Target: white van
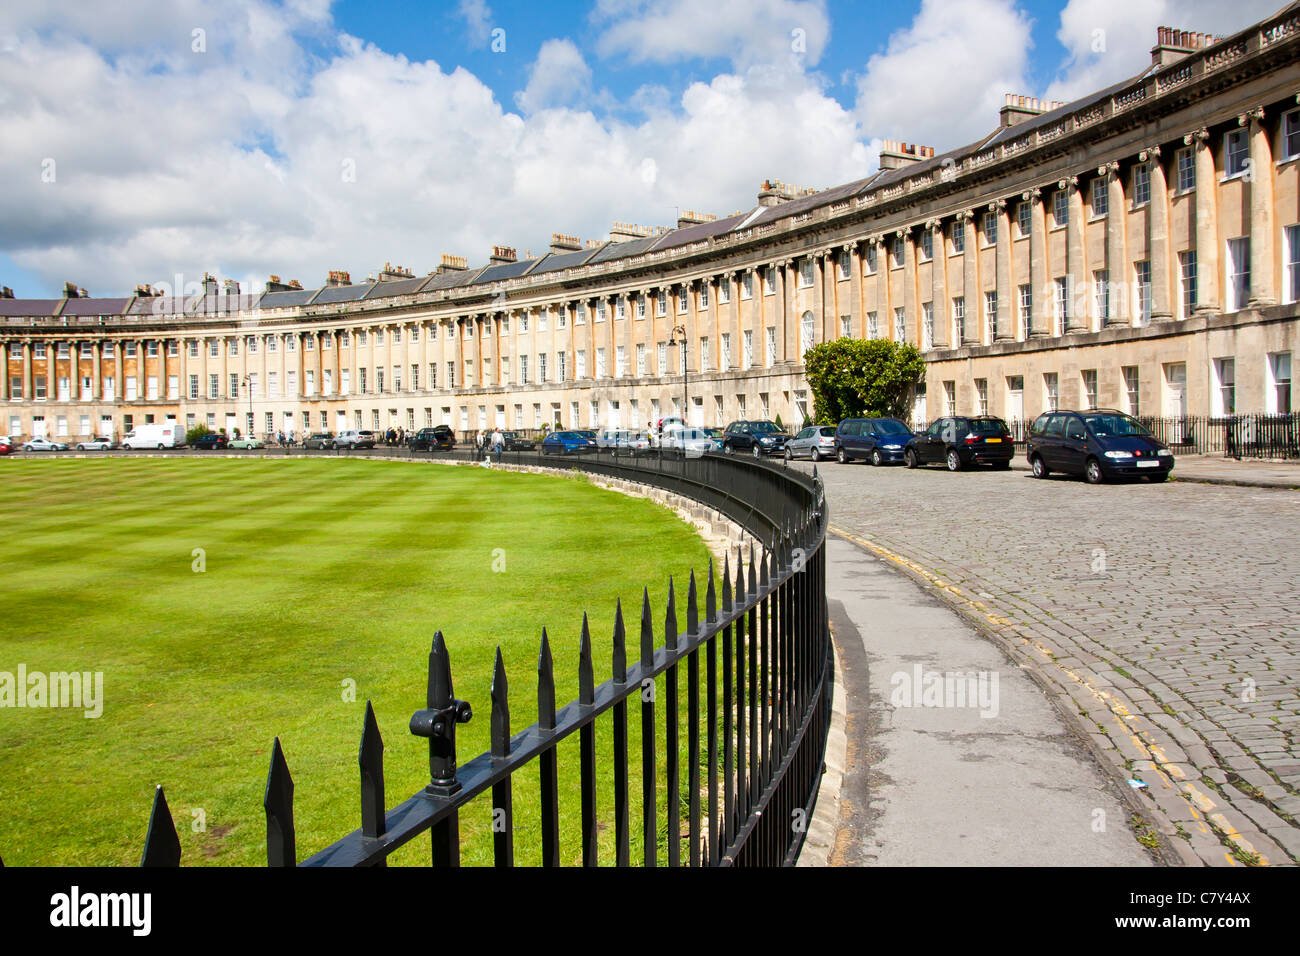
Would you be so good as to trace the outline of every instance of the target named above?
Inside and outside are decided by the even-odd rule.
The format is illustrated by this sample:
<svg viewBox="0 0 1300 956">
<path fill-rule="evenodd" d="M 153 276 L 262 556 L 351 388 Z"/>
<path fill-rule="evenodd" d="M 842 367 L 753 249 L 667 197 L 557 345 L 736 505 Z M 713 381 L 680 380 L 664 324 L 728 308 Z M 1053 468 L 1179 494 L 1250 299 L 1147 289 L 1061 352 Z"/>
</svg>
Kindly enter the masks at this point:
<svg viewBox="0 0 1300 956">
<path fill-rule="evenodd" d="M 128 432 L 122 442 L 122 449 L 157 449 L 181 447 L 184 445 L 184 431 L 182 425 L 174 420 L 162 423 L 148 424 L 137 426 Z"/>
</svg>

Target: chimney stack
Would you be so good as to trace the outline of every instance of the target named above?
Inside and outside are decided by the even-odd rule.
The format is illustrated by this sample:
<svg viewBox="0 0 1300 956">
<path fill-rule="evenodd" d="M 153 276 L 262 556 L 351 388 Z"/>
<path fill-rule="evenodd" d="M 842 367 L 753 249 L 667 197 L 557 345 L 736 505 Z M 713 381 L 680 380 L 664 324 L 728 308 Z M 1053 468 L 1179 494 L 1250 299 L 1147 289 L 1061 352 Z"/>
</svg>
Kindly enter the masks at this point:
<svg viewBox="0 0 1300 956">
<path fill-rule="evenodd" d="M 499 264 L 512 263 L 517 261 L 517 255 L 516 250 L 512 247 L 494 245 L 490 259 L 490 264 Z"/>
<path fill-rule="evenodd" d="M 1015 125 L 1035 116 L 1058 108 L 1064 105 L 1064 101 L 1041 100 L 1035 97 L 1016 94 L 1004 94 L 1004 106 L 999 110 L 1001 128 L 1005 128 Z"/>
<path fill-rule="evenodd" d="M 779 180 L 766 180 L 761 184 L 758 196 L 758 205 L 766 207 L 776 206 L 793 199 L 815 194 L 818 190 L 811 188 L 806 188 L 784 183 Z"/>
<path fill-rule="evenodd" d="M 891 140 L 884 140 L 880 154 L 880 170 L 887 170 L 898 169 L 921 162 L 934 156 L 934 151 L 932 147 Z"/>
<path fill-rule="evenodd" d="M 617 221 L 612 224 L 609 236 L 611 242 L 624 242 L 661 235 L 668 231 L 666 226 L 646 226 Z"/>
<path fill-rule="evenodd" d="M 326 287 L 336 287 L 351 285 L 350 272 L 342 270 L 332 270 L 328 272 Z"/>
<path fill-rule="evenodd" d="M 581 250 L 582 246 L 578 237 L 557 233 L 553 233 L 549 250 L 551 254 L 566 253 Z"/>
<path fill-rule="evenodd" d="M 1219 42 L 1222 38 L 1208 34 L 1183 30 L 1171 27 L 1163 26 L 1157 28 L 1157 43 L 1151 51 L 1153 65 L 1161 67 L 1174 63 L 1191 53 Z"/>
<path fill-rule="evenodd" d="M 436 274 L 440 275 L 452 272 L 466 271 L 467 267 L 467 261 L 465 257 L 461 256 L 446 254 L 442 254 L 440 266 L 436 269 Z"/>
<path fill-rule="evenodd" d="M 692 210 L 686 210 L 679 214 L 677 222 L 677 228 L 681 229 L 691 225 L 696 225 L 716 221 L 717 216 L 712 214 L 698 213 Z"/>
<path fill-rule="evenodd" d="M 413 278 L 413 272 L 400 265 L 393 267 L 390 262 L 386 262 L 384 268 L 380 272 L 378 276 L 378 281 L 382 282 Z"/>
<path fill-rule="evenodd" d="M 238 282 L 232 279 L 226 279 L 223 283 L 223 292 L 228 297 L 238 297 L 240 293 L 240 287 Z"/>
<path fill-rule="evenodd" d="M 83 293 L 73 282 L 65 282 L 62 297 L 65 298 L 80 298 Z"/>
<path fill-rule="evenodd" d="M 4 286 L 0 288 L 0 298 L 14 299 L 14 295 L 13 291 L 10 287 Z"/>
</svg>

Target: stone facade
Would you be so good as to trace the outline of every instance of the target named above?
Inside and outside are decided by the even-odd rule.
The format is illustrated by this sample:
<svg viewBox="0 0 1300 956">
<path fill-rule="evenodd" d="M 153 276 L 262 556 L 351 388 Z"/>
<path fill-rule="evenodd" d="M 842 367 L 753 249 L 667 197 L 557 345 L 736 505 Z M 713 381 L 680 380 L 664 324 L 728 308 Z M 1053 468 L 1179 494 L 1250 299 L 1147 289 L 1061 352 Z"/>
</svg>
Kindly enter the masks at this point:
<svg viewBox="0 0 1300 956">
<path fill-rule="evenodd" d="M 671 231 L 616 224 L 607 243 L 556 235 L 548 255 L 520 260 L 504 246 L 479 270 L 452 256 L 425 278 L 387 265 L 377 280 L 355 285 L 340 271 L 318 291 L 273 281 L 262 295 L 241 296 L 209 279 L 178 297 L 88 298 L 70 284 L 62 300 L 0 299 L 2 433 L 76 438 L 173 418 L 255 433 L 449 425 L 456 429 L 633 426 L 683 410 L 698 425 L 778 416 L 791 425 L 813 411 L 800 357 L 810 345 L 844 336 L 888 338 L 916 343 L 928 361 L 915 418 L 979 411 L 1027 421 L 1049 407 L 1108 406 L 1155 417 L 1291 410 L 1290 368 L 1300 337 L 1300 13 L 1294 7 L 1224 40 L 1162 29 L 1151 69 L 1131 81 L 1064 105 L 1009 96 L 998 129 L 969 147 L 936 156 L 929 148 L 889 142 L 876 174 L 820 192 L 765 182 L 754 209 L 722 219 L 686 214 Z"/>
</svg>

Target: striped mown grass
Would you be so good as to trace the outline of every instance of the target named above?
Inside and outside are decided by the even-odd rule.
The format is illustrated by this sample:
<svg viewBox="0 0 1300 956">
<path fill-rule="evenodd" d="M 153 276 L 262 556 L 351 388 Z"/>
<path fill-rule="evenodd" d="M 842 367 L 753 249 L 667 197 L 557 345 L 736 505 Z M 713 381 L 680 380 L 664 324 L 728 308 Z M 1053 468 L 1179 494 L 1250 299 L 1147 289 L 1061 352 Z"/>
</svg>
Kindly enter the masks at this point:
<svg viewBox="0 0 1300 956">
<path fill-rule="evenodd" d="M 693 530 L 662 506 L 594 488 L 582 480 L 402 462 L 212 458 L 6 461 L 0 493 L 7 521 L 0 609 L 0 672 L 103 671 L 104 713 L 96 720 L 69 709 L 0 708 L 0 854 L 9 865 L 137 865 L 155 783 L 164 784 L 180 835 L 185 864 L 251 865 L 265 863 L 262 794 L 273 736 L 280 735 L 293 777 L 300 858 L 359 826 L 357 751 L 366 699 L 372 699 L 386 743 L 387 801 L 390 808 L 428 782 L 427 744 L 406 730 L 410 713 L 423 706 L 427 654 L 434 630 L 444 631 L 452 658 L 456 694 L 475 705 L 476 719 L 457 730 L 461 762 L 486 749 L 493 650 L 500 643 L 510 679 L 513 725 L 521 730 L 536 719 L 536 666 L 541 627 L 547 625 L 556 659 L 558 704 L 575 698 L 578 637 L 584 610 L 590 614 L 598 682 L 607 679 L 615 603 L 623 600 L 633 658 L 643 586 L 649 586 L 659 643 L 669 574 L 678 581 L 681 606 L 688 572 L 707 568 L 707 550 Z M 562 836 L 565 863 L 579 862 L 576 736 L 560 747 Z M 537 861 L 535 772 L 515 778 L 517 862 Z M 480 799 L 461 816 L 465 863 L 491 863 L 490 807 Z M 602 862 L 613 861 L 610 733 L 606 722 L 598 730 Z M 639 860 L 640 770 L 634 763 L 631 780 L 633 860 Z M 394 857 L 393 863 L 426 863 L 427 841 L 417 841 Z M 635 705 L 629 750 L 640 753 Z"/>
</svg>

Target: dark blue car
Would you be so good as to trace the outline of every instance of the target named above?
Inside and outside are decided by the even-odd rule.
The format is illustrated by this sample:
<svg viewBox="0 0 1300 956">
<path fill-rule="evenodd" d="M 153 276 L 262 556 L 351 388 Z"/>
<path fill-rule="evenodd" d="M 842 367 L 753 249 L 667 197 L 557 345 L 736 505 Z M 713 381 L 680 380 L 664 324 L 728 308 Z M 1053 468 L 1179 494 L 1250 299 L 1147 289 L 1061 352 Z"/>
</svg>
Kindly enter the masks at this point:
<svg viewBox="0 0 1300 956">
<path fill-rule="evenodd" d="M 541 443 L 541 454 L 546 455 L 567 455 L 593 452 L 597 451 L 597 442 L 594 438 L 590 438 L 581 433 L 572 431 L 559 431 L 547 435 Z"/>
<path fill-rule="evenodd" d="M 894 418 L 859 418 L 843 420 L 839 425 L 835 435 L 836 457 L 842 465 L 856 459 L 868 459 L 874 466 L 902 462 L 905 448 L 914 435 L 906 425 Z"/>
<path fill-rule="evenodd" d="M 1174 457 L 1168 446 L 1154 437 L 1143 424 L 1114 408 L 1086 411 L 1062 410 L 1043 414 L 1034 423 L 1027 442 L 1027 457 L 1036 478 L 1047 478 L 1053 471 L 1083 476 L 1088 483 L 1097 484 L 1109 479 L 1141 477 L 1153 482 L 1165 481 L 1174 467 Z"/>
</svg>

